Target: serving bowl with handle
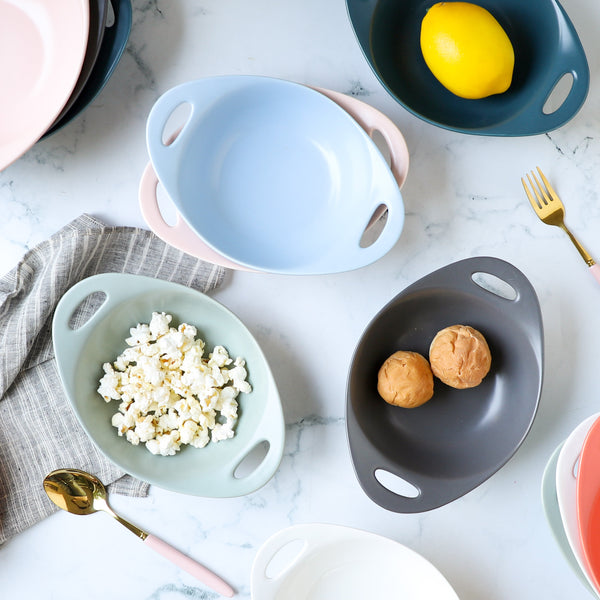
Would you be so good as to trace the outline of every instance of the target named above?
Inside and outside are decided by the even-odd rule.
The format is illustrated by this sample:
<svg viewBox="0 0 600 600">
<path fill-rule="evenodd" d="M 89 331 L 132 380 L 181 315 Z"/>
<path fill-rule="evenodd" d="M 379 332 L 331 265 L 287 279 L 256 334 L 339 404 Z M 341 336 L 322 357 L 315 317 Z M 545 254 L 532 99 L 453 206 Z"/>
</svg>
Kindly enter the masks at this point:
<svg viewBox="0 0 600 600">
<path fill-rule="evenodd" d="M 274 474 L 282 457 L 284 438 L 284 424 L 279 394 L 267 361 L 254 337 L 239 319 L 221 304 L 194 289 L 170 282 L 136 275 L 110 273 L 89 277 L 70 288 L 57 305 L 52 330 L 57 366 L 65 392 L 81 425 L 105 456 L 124 471 L 144 481 L 178 492 L 207 497 L 231 497 L 245 495 L 264 485 Z M 113 362 L 124 349 L 130 328 L 140 323 L 148 323 L 153 311 L 170 313 L 175 321 L 194 325 L 208 348 L 222 344 L 231 354 L 245 359 L 252 393 L 238 395 L 239 417 L 233 438 L 199 448 L 185 447 L 174 456 L 155 456 L 141 445 L 135 447 L 118 435 L 110 420 L 117 408 L 104 401 L 97 391 L 103 363 Z M 98 302 L 101 298 L 101 303 L 84 325 L 73 327 L 72 322 L 84 302 Z M 267 448 L 261 462 L 250 472 L 240 470 L 240 466 L 261 446 Z"/>
<path fill-rule="evenodd" d="M 346 271 L 370 264 L 388 252 L 398 240 L 404 224 L 404 206 L 397 182 L 385 159 L 369 135 L 344 109 L 323 94 L 306 86 L 273 78 L 249 76 L 218 76 L 186 83 L 171 89 L 160 97 L 149 114 L 147 126 L 147 144 L 153 166 L 166 192 L 187 224 L 211 248 L 231 261 L 252 269 L 289 274 L 319 274 Z M 181 105 L 189 106 L 190 114 L 173 143 L 164 140 L 167 123 Z M 367 246 L 361 245 L 362 235 L 371 221 L 384 211 L 388 210 L 385 225 L 375 241 Z"/>
</svg>

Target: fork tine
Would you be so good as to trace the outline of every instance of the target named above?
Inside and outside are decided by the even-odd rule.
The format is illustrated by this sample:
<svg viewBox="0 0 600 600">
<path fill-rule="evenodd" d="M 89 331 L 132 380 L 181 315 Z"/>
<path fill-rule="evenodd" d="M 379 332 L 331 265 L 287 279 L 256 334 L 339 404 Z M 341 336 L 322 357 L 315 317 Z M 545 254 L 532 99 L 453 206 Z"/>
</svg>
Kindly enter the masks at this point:
<svg viewBox="0 0 600 600">
<path fill-rule="evenodd" d="M 537 203 L 539 209 L 543 209 L 547 202 L 545 202 L 541 195 L 542 191 L 538 181 L 533 173 L 529 174 L 528 172 L 527 177 L 528 181 L 535 196 Z M 532 174 L 535 181 L 535 184 L 532 179 Z"/>
<path fill-rule="evenodd" d="M 549 194 L 551 200 L 559 200 L 559 198 L 557 194 L 552 187 L 548 180 L 545 176 L 540 167 L 537 167 L 537 170 L 544 183 Z"/>
<path fill-rule="evenodd" d="M 536 178 L 535 172 L 532 172 L 533 179 L 534 179 L 536 183 L 540 193 L 542 194 L 543 198 L 542 204 L 548 205 L 551 201 L 551 198 L 550 198 L 546 189 L 540 182 L 537 177 Z"/>
<path fill-rule="evenodd" d="M 541 207 L 538 203 L 535 197 L 528 187 L 526 182 L 524 178 L 522 176 L 521 180 L 522 184 L 530 203 L 532 207 L 535 211 L 540 211 Z"/>
</svg>

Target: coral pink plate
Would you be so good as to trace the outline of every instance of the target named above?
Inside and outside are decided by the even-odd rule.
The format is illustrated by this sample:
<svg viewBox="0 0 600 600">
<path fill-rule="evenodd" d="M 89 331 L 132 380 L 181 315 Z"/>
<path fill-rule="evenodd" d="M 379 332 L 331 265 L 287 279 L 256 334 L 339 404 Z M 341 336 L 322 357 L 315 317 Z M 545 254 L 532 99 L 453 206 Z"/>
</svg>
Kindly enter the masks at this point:
<svg viewBox="0 0 600 600">
<path fill-rule="evenodd" d="M 69 98 L 81 71 L 89 33 L 89 0 L 0 0 L 0 116 L 0 171 L 12 163 L 32 146 L 51 125 Z"/>
<path fill-rule="evenodd" d="M 591 427 L 583 444 L 577 476 L 577 505 L 580 541 L 583 551 L 585 565 L 597 591 L 600 592 L 600 419 L 597 419 Z"/>
</svg>

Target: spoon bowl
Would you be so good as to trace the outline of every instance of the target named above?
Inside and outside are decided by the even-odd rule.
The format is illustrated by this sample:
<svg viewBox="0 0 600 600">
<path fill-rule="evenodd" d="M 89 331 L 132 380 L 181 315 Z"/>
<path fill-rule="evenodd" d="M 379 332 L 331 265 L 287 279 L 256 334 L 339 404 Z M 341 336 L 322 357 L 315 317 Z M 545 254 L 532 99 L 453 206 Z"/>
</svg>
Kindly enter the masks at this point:
<svg viewBox="0 0 600 600">
<path fill-rule="evenodd" d="M 75 469 L 59 469 L 49 474 L 44 481 L 44 488 L 49 498 L 60 508 L 73 514 L 82 515 L 88 515 L 100 511 L 106 512 L 143 540 L 147 539 L 148 533 L 130 523 L 115 513 L 109 506 L 106 489 L 102 482 L 95 476 L 86 472 Z"/>
<path fill-rule="evenodd" d="M 105 486 L 96 476 L 81 470 L 68 468 L 55 470 L 46 476 L 43 483 L 44 489 L 52 502 L 61 509 L 76 515 L 88 515 L 99 511 L 106 512 L 131 531 L 153 549 L 197 578 L 216 591 L 225 596 L 230 597 L 234 595 L 234 591 L 226 582 L 203 566 L 158 538 L 134 525 L 118 515 L 111 509 L 108 503 L 108 496 Z"/>
<path fill-rule="evenodd" d="M 94 505 L 94 494 L 95 480 L 102 485 L 95 476 L 71 469 L 61 469 L 51 473 L 45 478 L 43 483 L 45 491 L 54 504 L 63 510 L 74 514 L 83 515 L 91 514 L 97 511 Z"/>
</svg>

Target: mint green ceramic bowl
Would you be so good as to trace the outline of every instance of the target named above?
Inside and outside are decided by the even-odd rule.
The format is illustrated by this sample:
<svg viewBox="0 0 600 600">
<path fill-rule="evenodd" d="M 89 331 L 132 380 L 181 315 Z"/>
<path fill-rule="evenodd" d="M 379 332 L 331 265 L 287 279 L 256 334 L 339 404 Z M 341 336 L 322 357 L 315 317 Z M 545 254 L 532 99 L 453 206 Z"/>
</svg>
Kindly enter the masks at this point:
<svg viewBox="0 0 600 600">
<path fill-rule="evenodd" d="M 57 306 L 53 322 L 53 341 L 58 368 L 65 391 L 82 426 L 105 456 L 127 473 L 159 487 L 186 494 L 208 497 L 233 497 L 245 495 L 261 487 L 275 474 L 282 456 L 284 440 L 284 422 L 279 395 L 267 361 L 254 337 L 237 317 L 222 305 L 202 293 L 178 284 L 141 276 L 111 273 L 93 276 L 78 283 L 65 294 Z M 186 446 L 174 456 L 154 456 L 142 445 L 134 446 L 118 435 L 111 423 L 111 416 L 117 411 L 118 401 L 106 403 L 96 391 L 104 362 L 113 362 L 126 346 L 124 339 L 129 336 L 129 329 L 142 322 L 148 323 L 153 311 L 163 311 L 173 315 L 174 323 L 185 322 L 196 326 L 209 351 L 216 345 L 223 345 L 233 357 L 240 356 L 245 359 L 252 393 L 239 395 L 239 417 L 234 438 L 210 444 L 201 449 Z M 103 302 L 84 325 L 74 328 L 69 324 L 82 303 L 99 294 L 104 295 Z M 268 450 L 257 467 L 249 469 L 257 448 L 267 446 Z"/>
</svg>

